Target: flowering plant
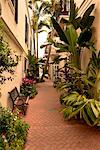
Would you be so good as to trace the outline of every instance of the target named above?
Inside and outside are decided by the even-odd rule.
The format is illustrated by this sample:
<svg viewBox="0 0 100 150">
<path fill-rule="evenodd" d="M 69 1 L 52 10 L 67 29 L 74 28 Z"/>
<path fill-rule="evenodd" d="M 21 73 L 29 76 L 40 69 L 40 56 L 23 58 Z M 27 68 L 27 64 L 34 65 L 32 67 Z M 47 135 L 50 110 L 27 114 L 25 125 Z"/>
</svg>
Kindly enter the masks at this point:
<svg viewBox="0 0 100 150">
<path fill-rule="evenodd" d="M 22 79 L 22 84 L 35 84 L 37 82 L 35 80 L 29 79 L 25 77 L 25 78 Z"/>
<path fill-rule="evenodd" d="M 22 85 L 20 86 L 20 90 L 21 94 L 27 97 L 29 96 L 30 98 L 34 97 L 37 93 L 36 86 L 35 85 L 36 81 L 31 79 L 25 78 L 23 78 L 22 81 Z"/>
<path fill-rule="evenodd" d="M 4 108 L 0 106 L 0 149 L 11 150 L 15 149 L 16 146 L 16 150 L 23 149 L 23 147 L 25 143 L 29 127 L 30 126 L 26 123 L 19 117 L 17 111 L 16 113 L 12 113 L 12 111 L 10 109 Z"/>
</svg>

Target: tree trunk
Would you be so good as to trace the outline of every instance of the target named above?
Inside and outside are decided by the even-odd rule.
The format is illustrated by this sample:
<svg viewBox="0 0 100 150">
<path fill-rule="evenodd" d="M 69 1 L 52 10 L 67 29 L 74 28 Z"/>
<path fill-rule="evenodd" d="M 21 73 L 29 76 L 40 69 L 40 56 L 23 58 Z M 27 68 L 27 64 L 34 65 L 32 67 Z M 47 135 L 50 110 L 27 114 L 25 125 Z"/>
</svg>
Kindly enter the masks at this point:
<svg viewBox="0 0 100 150">
<path fill-rule="evenodd" d="M 37 51 L 36 49 L 36 56 L 38 60 L 38 28 L 37 26 L 36 33 L 36 47 Z"/>
<path fill-rule="evenodd" d="M 33 29 L 33 36 L 34 48 L 34 56 L 36 56 L 36 49 L 35 40 L 36 42 L 35 37 L 35 31 Z"/>
<path fill-rule="evenodd" d="M 38 64 L 38 26 L 37 24 L 36 31 L 36 50 L 37 48 L 36 52 L 37 62 Z M 39 66 L 37 64 L 37 77 L 39 77 Z"/>
<path fill-rule="evenodd" d="M 49 44 L 49 52 L 47 58 L 46 63 L 44 67 L 43 72 L 41 79 L 42 82 L 45 75 L 47 68 L 49 65 L 49 60 L 51 52 L 51 46 Z"/>
</svg>

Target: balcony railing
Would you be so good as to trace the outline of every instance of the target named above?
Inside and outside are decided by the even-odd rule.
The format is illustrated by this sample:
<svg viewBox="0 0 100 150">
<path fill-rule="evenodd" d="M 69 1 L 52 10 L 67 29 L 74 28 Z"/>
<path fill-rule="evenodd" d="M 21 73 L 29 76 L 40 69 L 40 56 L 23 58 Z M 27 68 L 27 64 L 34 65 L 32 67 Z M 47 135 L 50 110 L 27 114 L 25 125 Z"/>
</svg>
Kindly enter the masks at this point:
<svg viewBox="0 0 100 150">
<path fill-rule="evenodd" d="M 68 0 L 60 0 L 61 10 L 60 16 L 61 15 L 69 15 L 70 9 L 70 1 Z"/>
</svg>

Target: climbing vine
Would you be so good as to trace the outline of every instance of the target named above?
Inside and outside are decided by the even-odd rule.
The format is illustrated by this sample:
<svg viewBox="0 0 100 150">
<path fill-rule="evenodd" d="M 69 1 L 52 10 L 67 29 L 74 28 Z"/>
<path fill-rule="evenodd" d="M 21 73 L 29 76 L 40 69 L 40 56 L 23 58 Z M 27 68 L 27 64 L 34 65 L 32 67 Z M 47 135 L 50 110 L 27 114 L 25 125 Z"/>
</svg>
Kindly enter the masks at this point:
<svg viewBox="0 0 100 150">
<path fill-rule="evenodd" d="M 3 33 L 4 33 L 3 28 L 1 24 L 1 21 L 0 23 L 0 85 L 4 83 L 5 83 L 6 80 L 12 80 L 11 74 L 14 74 L 14 67 L 17 66 L 18 62 L 18 57 L 17 55 L 13 56 L 12 57 L 11 50 L 8 43 L 5 39 Z M 3 74 L 6 72 L 10 73 L 10 75 L 11 76 L 7 77 Z"/>
</svg>

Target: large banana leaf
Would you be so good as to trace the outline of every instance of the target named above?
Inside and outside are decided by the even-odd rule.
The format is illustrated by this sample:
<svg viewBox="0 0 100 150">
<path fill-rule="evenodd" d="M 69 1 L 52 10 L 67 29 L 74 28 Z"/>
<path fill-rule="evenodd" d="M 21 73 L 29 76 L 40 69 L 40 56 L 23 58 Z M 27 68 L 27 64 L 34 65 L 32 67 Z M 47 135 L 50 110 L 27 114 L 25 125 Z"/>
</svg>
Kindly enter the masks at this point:
<svg viewBox="0 0 100 150">
<path fill-rule="evenodd" d="M 93 22 L 95 17 L 94 16 L 90 16 L 90 15 L 93 10 L 95 5 L 93 3 L 85 12 L 82 18 L 80 23 L 80 27 L 82 30 L 88 27 L 89 28 L 90 28 Z"/>
<path fill-rule="evenodd" d="M 64 32 L 58 23 L 54 18 L 55 17 L 51 17 L 51 20 L 53 24 L 53 26 L 57 32 L 59 36 L 61 41 L 63 41 L 67 44 L 69 44 L 69 43 L 66 36 Z"/>
<path fill-rule="evenodd" d="M 81 22 L 80 20 L 80 25 L 79 25 L 81 29 L 82 30 L 86 28 L 90 28 L 92 25 L 95 18 L 94 16 L 89 16 L 86 18 L 82 18 Z"/>
<path fill-rule="evenodd" d="M 56 50 L 56 52 L 69 52 L 68 45 L 67 44 L 57 43 L 55 41 L 54 46 L 59 49 Z"/>
<path fill-rule="evenodd" d="M 77 33 L 73 26 L 71 25 L 70 25 L 67 27 L 67 31 L 66 29 L 65 34 L 68 40 L 69 44 L 69 51 L 73 53 L 74 54 L 76 54 L 76 51 L 77 39 L 78 38 Z"/>
<path fill-rule="evenodd" d="M 80 27 L 80 25 L 81 17 L 79 17 L 73 20 L 71 21 L 73 22 L 71 22 L 76 30 Z"/>
<path fill-rule="evenodd" d="M 95 6 L 95 4 L 92 4 L 85 12 L 83 16 L 83 18 L 87 18 L 89 15 L 90 17 L 90 15 L 92 12 Z"/>
<path fill-rule="evenodd" d="M 87 47 L 87 44 L 85 43 L 89 42 L 92 36 L 92 31 L 89 27 L 88 29 L 86 29 L 80 33 L 80 34 L 78 38 L 78 42 L 77 43 L 82 47 Z"/>
</svg>

